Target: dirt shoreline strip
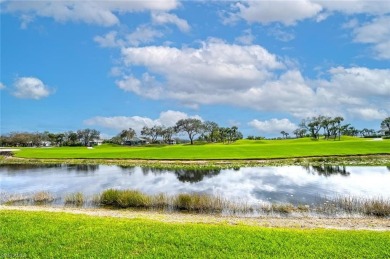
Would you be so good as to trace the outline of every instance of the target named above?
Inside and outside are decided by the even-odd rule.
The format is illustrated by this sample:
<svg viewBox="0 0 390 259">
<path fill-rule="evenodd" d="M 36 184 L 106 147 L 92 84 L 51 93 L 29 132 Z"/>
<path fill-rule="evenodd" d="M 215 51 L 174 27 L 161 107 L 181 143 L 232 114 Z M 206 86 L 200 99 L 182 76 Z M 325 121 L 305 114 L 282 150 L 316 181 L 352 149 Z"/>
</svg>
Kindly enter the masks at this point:
<svg viewBox="0 0 390 259">
<path fill-rule="evenodd" d="M 252 217 L 222 216 L 197 214 L 173 213 L 146 211 L 118 210 L 102 209 L 59 207 L 33 206 L 8 206 L 0 205 L 0 211 L 10 210 L 29 211 L 38 211 L 58 213 L 66 213 L 86 215 L 97 217 L 111 217 L 135 219 L 136 218 L 147 219 L 161 222 L 172 223 L 192 223 L 215 224 L 245 225 L 272 228 L 319 229 L 354 230 L 390 231 L 390 219 L 382 218 L 366 217 L 358 218 L 354 217 L 348 218 L 330 218 L 308 217 L 274 217 L 270 216 L 260 217 Z"/>
</svg>

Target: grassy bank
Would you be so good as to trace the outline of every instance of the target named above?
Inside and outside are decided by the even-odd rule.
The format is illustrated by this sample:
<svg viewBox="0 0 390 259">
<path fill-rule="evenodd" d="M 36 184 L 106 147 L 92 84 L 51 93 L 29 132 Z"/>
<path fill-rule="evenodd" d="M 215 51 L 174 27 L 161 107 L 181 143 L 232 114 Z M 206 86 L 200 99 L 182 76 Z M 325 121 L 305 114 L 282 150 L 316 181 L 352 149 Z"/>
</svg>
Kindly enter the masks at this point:
<svg viewBox="0 0 390 259">
<path fill-rule="evenodd" d="M 101 193 L 90 196 L 86 196 L 81 192 L 67 194 L 63 197 L 57 196 L 49 192 L 43 191 L 27 194 L 10 194 L 0 193 L 0 205 L 6 205 L 10 206 L 15 205 L 29 206 L 33 205 L 76 207 L 120 209 L 133 209 L 143 211 L 176 212 L 182 212 L 195 214 L 249 216 L 257 215 L 268 216 L 274 216 L 311 217 L 315 216 L 332 217 L 336 218 L 341 217 L 361 216 L 368 217 L 389 218 L 390 214 L 390 199 L 378 197 L 372 198 L 352 196 L 338 196 L 333 198 L 319 197 L 316 203 L 308 204 L 304 203 L 292 204 L 293 203 L 266 202 L 250 203 L 243 199 L 237 201 L 229 200 L 218 195 L 214 195 L 198 193 L 181 193 L 174 195 L 170 195 L 163 193 L 151 195 L 136 190 L 128 189 L 124 190 L 114 189 L 107 189 Z"/>
<path fill-rule="evenodd" d="M 309 157 L 357 155 L 390 154 L 390 140 L 376 141 L 358 138 L 344 137 L 341 141 L 325 140 L 314 141 L 308 138 L 302 139 L 274 140 L 251 141 L 247 140 L 242 140 L 232 144 L 223 144 L 185 145 L 151 146 L 135 147 L 131 147 L 104 145 L 90 149 L 83 147 L 38 148 L 24 148 L 20 151 L 16 152 L 16 157 L 27 158 L 31 158 L 70 159 L 74 158 L 83 159 L 130 159 L 175 160 L 184 160 L 247 159 L 266 159 L 289 158 Z"/>
<path fill-rule="evenodd" d="M 216 258 L 226 257 L 243 258 L 304 258 L 388 258 L 390 254 L 390 232 L 352 231 L 277 229 L 266 229 L 253 226 L 218 224 L 191 224 L 165 223 L 142 219 L 103 218 L 79 215 L 73 215 L 61 213 L 6 211 L 2 210 L 0 214 L 0 257 L 46 257 L 57 258 L 64 257 L 112 258 L 139 257 Z"/>
</svg>

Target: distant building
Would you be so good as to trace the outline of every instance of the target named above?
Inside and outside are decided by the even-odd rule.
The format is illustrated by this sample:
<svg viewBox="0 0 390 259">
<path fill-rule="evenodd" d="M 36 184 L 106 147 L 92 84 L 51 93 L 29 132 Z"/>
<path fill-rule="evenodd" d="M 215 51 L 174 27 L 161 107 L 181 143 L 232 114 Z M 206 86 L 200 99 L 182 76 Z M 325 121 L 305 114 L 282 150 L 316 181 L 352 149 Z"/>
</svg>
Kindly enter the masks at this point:
<svg viewBox="0 0 390 259">
<path fill-rule="evenodd" d="M 96 139 L 88 142 L 88 146 L 99 146 L 103 144 L 103 140 L 99 139 Z"/>
<path fill-rule="evenodd" d="M 149 143 L 146 138 L 133 137 L 132 139 L 124 141 L 122 144 L 124 145 L 133 146 L 149 144 Z"/>
<path fill-rule="evenodd" d="M 43 147 L 48 147 L 52 146 L 52 143 L 49 141 L 41 141 L 41 144 L 39 144 Z"/>
</svg>

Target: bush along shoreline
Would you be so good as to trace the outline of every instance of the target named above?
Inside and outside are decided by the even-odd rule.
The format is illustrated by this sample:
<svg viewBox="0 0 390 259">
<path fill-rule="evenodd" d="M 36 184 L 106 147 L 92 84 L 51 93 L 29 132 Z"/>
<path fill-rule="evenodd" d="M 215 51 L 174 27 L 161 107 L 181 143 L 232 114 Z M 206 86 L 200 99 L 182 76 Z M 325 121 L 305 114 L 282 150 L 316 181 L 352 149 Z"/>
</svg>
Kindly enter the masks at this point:
<svg viewBox="0 0 390 259">
<path fill-rule="evenodd" d="M 179 212 L 209 214 L 218 215 L 255 216 L 276 216 L 297 217 L 308 216 L 341 217 L 360 216 L 369 217 L 390 218 L 390 200 L 382 197 L 369 198 L 350 196 L 337 196 L 332 198 L 320 197 L 315 204 L 309 204 L 274 203 L 264 202 L 250 204 L 245 201 L 231 201 L 217 195 L 211 195 L 200 193 L 181 193 L 174 195 L 170 195 L 162 193 L 154 195 L 146 194 L 137 190 L 125 189 L 127 190 L 112 189 L 108 189 L 99 194 L 87 196 L 80 192 L 67 194 L 63 197 L 57 197 L 49 192 L 43 191 L 30 194 L 10 194 L 0 193 L 0 205 L 23 205 L 27 206 L 32 205 L 59 206 L 86 208 L 127 209 L 160 211 L 165 212 Z"/>
</svg>

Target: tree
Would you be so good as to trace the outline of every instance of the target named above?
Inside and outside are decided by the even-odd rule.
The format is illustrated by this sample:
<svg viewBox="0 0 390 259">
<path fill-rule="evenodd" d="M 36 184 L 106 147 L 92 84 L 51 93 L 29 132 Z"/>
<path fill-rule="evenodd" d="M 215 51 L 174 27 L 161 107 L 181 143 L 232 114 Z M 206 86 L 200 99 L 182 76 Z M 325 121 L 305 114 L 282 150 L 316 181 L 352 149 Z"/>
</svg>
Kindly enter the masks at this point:
<svg viewBox="0 0 390 259">
<path fill-rule="evenodd" d="M 385 135 L 390 135 L 390 117 L 388 117 L 384 119 L 381 123 L 381 127 L 383 130 Z"/>
<path fill-rule="evenodd" d="M 161 134 L 165 143 L 170 143 L 172 141 L 172 137 L 175 132 L 175 131 L 174 127 L 166 127 L 168 128 L 163 128 Z"/>
<path fill-rule="evenodd" d="M 242 139 L 243 137 L 242 133 L 239 130 L 238 132 L 238 127 L 236 126 L 234 126 L 229 129 L 230 128 L 226 128 L 228 129 L 227 131 L 228 143 L 234 142 L 235 141 L 239 139 Z"/>
<path fill-rule="evenodd" d="M 323 124 L 324 116 L 319 115 L 318 117 L 313 117 L 310 119 L 309 120 L 309 124 L 308 122 L 307 126 L 311 134 L 312 138 L 317 139 L 319 139 L 319 132 L 321 129 Z"/>
<path fill-rule="evenodd" d="M 132 139 L 136 134 L 135 130 L 131 128 L 130 128 L 126 130 L 122 130 L 120 134 L 119 133 L 119 137 L 120 137 L 122 141 L 128 141 Z"/>
<path fill-rule="evenodd" d="M 100 132 L 94 129 L 90 129 L 89 128 L 82 130 L 78 130 L 77 133 L 78 140 L 85 146 L 88 146 L 90 142 L 96 139 L 99 139 L 100 137 Z"/>
<path fill-rule="evenodd" d="M 344 118 L 340 116 L 334 118 L 334 122 L 337 123 L 337 133 L 339 137 L 339 142 L 341 139 L 341 122 L 344 121 Z"/>
<path fill-rule="evenodd" d="M 282 134 L 283 138 L 286 138 L 287 140 L 287 136 L 290 134 L 284 131 L 279 132 Z"/>
<path fill-rule="evenodd" d="M 204 130 L 203 137 L 206 141 L 211 142 L 215 142 L 218 140 L 219 136 L 219 127 L 217 123 L 215 122 L 210 121 L 206 121 L 204 124 Z"/>
<path fill-rule="evenodd" d="M 77 133 L 70 131 L 65 134 L 65 135 L 67 139 L 67 145 L 70 146 L 81 145 L 79 144 L 78 143 L 78 137 Z"/>
<path fill-rule="evenodd" d="M 301 138 L 305 137 L 305 135 L 307 131 L 305 128 L 299 128 L 295 130 L 294 129 L 293 134 L 297 135 L 296 136 L 296 138 Z"/>
<path fill-rule="evenodd" d="M 191 145 L 193 144 L 193 140 L 196 135 L 200 134 L 204 131 L 204 127 L 202 122 L 198 119 L 192 118 L 188 118 L 186 119 L 182 119 L 177 122 L 175 128 L 175 132 L 179 133 L 180 132 L 185 132 L 187 133 L 191 143 Z"/>
<path fill-rule="evenodd" d="M 150 127 L 144 126 L 142 130 L 141 131 L 141 135 L 145 136 L 150 138 L 151 143 L 155 143 L 157 140 L 158 136 L 162 136 L 162 134 L 163 128 L 160 126 L 156 126 Z"/>
</svg>

